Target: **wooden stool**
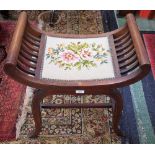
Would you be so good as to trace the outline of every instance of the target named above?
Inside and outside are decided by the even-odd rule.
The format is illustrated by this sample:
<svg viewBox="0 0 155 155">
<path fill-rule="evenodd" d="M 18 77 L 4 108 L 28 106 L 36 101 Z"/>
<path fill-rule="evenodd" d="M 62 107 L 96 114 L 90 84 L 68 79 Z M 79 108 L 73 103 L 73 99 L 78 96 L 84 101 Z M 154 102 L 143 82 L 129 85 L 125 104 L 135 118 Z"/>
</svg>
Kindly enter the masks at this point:
<svg viewBox="0 0 155 155">
<path fill-rule="evenodd" d="M 41 130 L 41 119 L 40 104 L 44 97 L 55 94 L 88 95 L 87 94 L 97 95 L 104 94 L 109 96 L 114 100 L 113 113 L 113 129 L 117 135 L 121 135 L 120 129 L 118 127 L 123 107 L 123 100 L 118 88 L 130 85 L 138 81 L 148 74 L 150 67 L 149 60 L 140 34 L 133 15 L 128 13 L 127 18 L 127 22 L 125 26 L 111 32 L 95 35 L 67 35 L 42 32 L 31 26 L 27 19 L 27 14 L 23 11 L 19 17 L 9 50 L 5 66 L 4 67 L 6 73 L 18 82 L 36 88 L 32 104 L 32 109 L 35 125 L 35 129 L 31 137 L 37 137 Z M 54 104 L 52 105 L 46 104 L 48 105 L 42 105 L 42 108 L 101 108 L 110 106 L 112 105 L 98 104 L 66 104 L 58 105 Z"/>
</svg>

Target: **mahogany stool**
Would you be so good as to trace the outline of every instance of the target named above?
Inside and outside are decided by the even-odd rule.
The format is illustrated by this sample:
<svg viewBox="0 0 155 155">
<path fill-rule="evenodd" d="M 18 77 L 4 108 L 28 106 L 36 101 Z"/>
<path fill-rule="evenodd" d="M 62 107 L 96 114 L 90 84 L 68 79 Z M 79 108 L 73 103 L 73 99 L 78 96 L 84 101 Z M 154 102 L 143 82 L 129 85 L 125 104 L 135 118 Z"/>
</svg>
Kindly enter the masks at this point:
<svg viewBox="0 0 155 155">
<path fill-rule="evenodd" d="M 41 107 L 44 108 L 104 108 L 112 105 L 100 104 L 67 104 L 55 105 L 57 104 L 49 105 L 41 105 L 41 102 L 45 96 L 56 94 L 85 95 L 89 94 L 94 95 L 98 94 L 99 95 L 104 94 L 110 97 L 114 100 L 113 113 L 113 124 L 112 126 L 114 131 L 118 136 L 122 135 L 119 127 L 119 123 L 123 107 L 123 101 L 122 96 L 118 89 L 119 88 L 132 84 L 140 80 L 147 75 L 150 69 L 150 64 L 140 33 L 133 15 L 129 14 L 126 16 L 127 22 L 124 26 L 111 32 L 95 35 L 72 35 L 48 33 L 39 30 L 31 25 L 28 20 L 26 12 L 22 12 L 19 17 L 13 37 L 8 52 L 6 63 L 4 67 L 5 72 L 15 80 L 23 84 L 36 88 L 32 103 L 32 111 L 35 124 L 35 129 L 31 137 L 36 137 L 40 134 L 42 124 L 41 117 Z"/>
</svg>

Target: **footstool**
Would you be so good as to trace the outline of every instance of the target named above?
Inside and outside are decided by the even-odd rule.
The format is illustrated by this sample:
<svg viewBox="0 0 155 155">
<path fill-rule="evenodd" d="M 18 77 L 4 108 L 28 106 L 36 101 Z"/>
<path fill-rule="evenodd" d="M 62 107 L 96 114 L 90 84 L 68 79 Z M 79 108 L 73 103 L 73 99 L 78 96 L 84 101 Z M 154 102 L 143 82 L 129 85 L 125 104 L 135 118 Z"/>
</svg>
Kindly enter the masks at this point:
<svg viewBox="0 0 155 155">
<path fill-rule="evenodd" d="M 115 133 L 120 136 L 122 134 L 119 128 L 119 123 L 123 107 L 123 101 L 121 93 L 119 92 L 119 88 L 132 84 L 140 80 L 147 75 L 150 69 L 150 65 L 147 53 L 144 46 L 140 33 L 133 15 L 129 13 L 126 17 L 127 21 L 124 26 L 111 32 L 94 35 L 76 35 L 60 34 L 48 33 L 39 30 L 31 25 L 28 20 L 26 12 L 22 12 L 19 17 L 16 27 L 8 52 L 7 58 L 4 69 L 7 74 L 15 80 L 23 84 L 36 88 L 32 103 L 32 111 L 35 124 L 35 129 L 30 137 L 36 137 L 40 134 L 42 124 L 41 117 L 41 107 L 44 108 L 102 108 L 112 106 L 107 104 L 52 104 L 54 105 L 46 104 L 41 105 L 42 99 L 49 95 L 59 94 L 82 95 L 99 95 L 103 94 L 112 98 L 114 102 L 113 109 L 113 122 L 112 126 Z"/>
</svg>

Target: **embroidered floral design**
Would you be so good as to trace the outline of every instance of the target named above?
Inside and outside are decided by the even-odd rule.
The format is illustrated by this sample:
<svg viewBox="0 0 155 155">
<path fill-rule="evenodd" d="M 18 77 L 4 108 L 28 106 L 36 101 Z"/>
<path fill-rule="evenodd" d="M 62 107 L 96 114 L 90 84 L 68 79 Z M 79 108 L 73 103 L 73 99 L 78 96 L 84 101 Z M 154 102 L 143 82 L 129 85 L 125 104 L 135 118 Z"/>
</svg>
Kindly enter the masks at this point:
<svg viewBox="0 0 155 155">
<path fill-rule="evenodd" d="M 81 70 L 82 67 L 84 67 L 88 69 L 92 67 L 97 67 L 97 65 L 102 65 L 100 64 L 108 63 L 108 59 L 107 58 L 110 53 L 110 51 L 103 48 L 102 44 L 97 44 L 95 43 L 89 44 L 85 42 L 79 42 L 75 43 L 71 42 L 71 43 L 64 45 L 66 44 L 57 44 L 57 47 L 55 48 L 48 47 L 48 52 L 46 55 L 46 59 L 50 62 L 48 63 L 52 63 L 66 70 L 70 70 L 73 68 L 77 68 L 75 69 Z"/>
</svg>

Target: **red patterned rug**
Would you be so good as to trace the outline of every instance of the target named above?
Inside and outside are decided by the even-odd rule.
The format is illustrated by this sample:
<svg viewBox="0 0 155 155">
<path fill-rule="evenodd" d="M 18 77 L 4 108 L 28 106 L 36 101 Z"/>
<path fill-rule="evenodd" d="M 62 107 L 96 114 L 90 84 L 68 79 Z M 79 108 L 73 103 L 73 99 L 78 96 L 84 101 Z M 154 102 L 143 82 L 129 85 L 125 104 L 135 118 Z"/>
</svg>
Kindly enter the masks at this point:
<svg viewBox="0 0 155 155">
<path fill-rule="evenodd" d="M 152 71 L 154 78 L 155 80 L 155 34 L 151 34 L 150 32 L 146 32 L 142 34 L 143 36 L 147 51 L 148 51 L 148 53 L 151 65 Z"/>
<path fill-rule="evenodd" d="M 25 87 L 22 85 L 12 80 L 6 75 L 5 74 L 3 70 L 4 60 L 0 65 L 0 78 L 2 78 L 2 80 L 0 84 L 0 141 L 10 140 L 15 139 L 16 135 L 16 122 L 20 107 L 20 105 L 22 102 L 22 97 L 21 97 L 25 91 Z M 8 46 L 7 44 L 10 37 L 14 29 L 15 23 L 11 21 L 7 22 L 0 22 L 0 45 L 5 45 L 6 47 Z"/>
</svg>

